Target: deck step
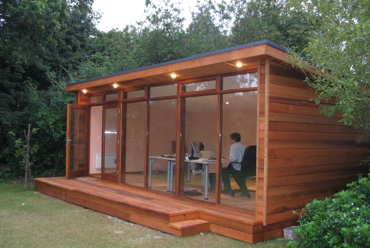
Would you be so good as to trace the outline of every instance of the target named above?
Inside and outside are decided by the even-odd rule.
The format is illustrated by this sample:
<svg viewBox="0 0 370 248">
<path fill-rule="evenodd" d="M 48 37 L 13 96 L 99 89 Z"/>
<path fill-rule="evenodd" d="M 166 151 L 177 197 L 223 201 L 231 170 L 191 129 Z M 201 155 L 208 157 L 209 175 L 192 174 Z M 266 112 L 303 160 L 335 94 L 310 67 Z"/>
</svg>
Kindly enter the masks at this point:
<svg viewBox="0 0 370 248">
<path fill-rule="evenodd" d="M 189 220 L 174 222 L 169 224 L 171 228 L 178 230 L 180 236 L 184 237 L 185 236 L 189 236 L 197 234 L 204 232 L 209 232 L 210 230 L 210 223 L 207 221 L 199 219 L 195 219 L 193 220 Z"/>
</svg>

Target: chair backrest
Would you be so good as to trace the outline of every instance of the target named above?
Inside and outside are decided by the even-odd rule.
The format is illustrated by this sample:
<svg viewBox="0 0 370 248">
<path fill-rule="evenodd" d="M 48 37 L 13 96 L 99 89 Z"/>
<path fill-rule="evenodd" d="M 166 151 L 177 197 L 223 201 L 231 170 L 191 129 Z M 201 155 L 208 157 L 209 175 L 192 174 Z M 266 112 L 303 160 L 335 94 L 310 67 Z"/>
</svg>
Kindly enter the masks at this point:
<svg viewBox="0 0 370 248">
<path fill-rule="evenodd" d="M 241 165 L 241 170 L 243 174 L 246 174 L 246 176 L 255 176 L 256 174 L 256 146 L 254 145 L 255 146 L 250 146 L 246 148 L 244 153 L 243 158 Z"/>
</svg>

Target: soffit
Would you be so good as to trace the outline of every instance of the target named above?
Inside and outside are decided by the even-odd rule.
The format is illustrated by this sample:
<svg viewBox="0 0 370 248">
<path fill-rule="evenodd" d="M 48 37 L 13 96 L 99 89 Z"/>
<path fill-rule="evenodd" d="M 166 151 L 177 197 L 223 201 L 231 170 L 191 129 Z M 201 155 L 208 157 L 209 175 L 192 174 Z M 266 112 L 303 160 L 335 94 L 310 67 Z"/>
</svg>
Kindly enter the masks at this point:
<svg viewBox="0 0 370 248">
<path fill-rule="evenodd" d="M 68 85 L 66 90 L 72 92 L 87 89 L 91 92 L 107 91 L 112 90 L 112 84 L 117 83 L 120 88 L 125 88 L 138 87 L 148 85 L 164 84 L 191 79 L 238 72 L 253 68 L 257 68 L 260 60 L 272 58 L 277 59 L 282 61 L 286 61 L 287 57 L 286 53 L 278 49 L 267 44 L 259 44 L 259 45 L 242 48 L 216 54 L 213 54 L 202 57 L 191 58 L 152 66 L 147 68 L 137 69 L 132 71 L 124 72 L 106 76 L 101 78 L 93 79 Z M 236 62 L 243 62 L 242 69 L 235 66 Z M 171 73 L 176 73 L 177 78 L 173 79 L 170 77 Z"/>
</svg>

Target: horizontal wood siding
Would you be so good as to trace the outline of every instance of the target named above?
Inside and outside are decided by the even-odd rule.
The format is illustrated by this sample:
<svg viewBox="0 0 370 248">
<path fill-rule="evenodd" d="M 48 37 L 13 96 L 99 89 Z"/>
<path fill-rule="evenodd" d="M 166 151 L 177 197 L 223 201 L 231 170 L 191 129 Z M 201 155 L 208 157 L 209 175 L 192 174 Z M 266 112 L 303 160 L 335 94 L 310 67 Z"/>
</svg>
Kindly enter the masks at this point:
<svg viewBox="0 0 370 248">
<path fill-rule="evenodd" d="M 300 211 L 305 204 L 315 199 L 323 199 L 344 188 L 347 183 L 357 179 L 357 174 L 366 172 L 366 168 L 359 163 L 369 152 L 368 145 L 359 145 L 354 140 L 361 135 L 353 129 L 338 122 L 341 116 L 337 115 L 333 118 L 329 118 L 319 113 L 319 108 L 312 100 L 316 95 L 303 80 L 303 76 L 297 73 L 293 73 L 291 68 L 286 68 L 275 63 L 271 63 L 269 81 L 269 91 L 268 154 L 268 169 L 267 198 L 264 225 L 286 221 L 297 217 L 292 214 L 293 210 Z M 264 173 L 261 165 L 258 169 L 259 174 Z M 260 125 L 260 134 L 264 135 L 263 129 Z M 263 189 L 262 185 L 258 184 L 259 191 Z M 259 156 L 260 163 L 264 160 Z"/>
</svg>

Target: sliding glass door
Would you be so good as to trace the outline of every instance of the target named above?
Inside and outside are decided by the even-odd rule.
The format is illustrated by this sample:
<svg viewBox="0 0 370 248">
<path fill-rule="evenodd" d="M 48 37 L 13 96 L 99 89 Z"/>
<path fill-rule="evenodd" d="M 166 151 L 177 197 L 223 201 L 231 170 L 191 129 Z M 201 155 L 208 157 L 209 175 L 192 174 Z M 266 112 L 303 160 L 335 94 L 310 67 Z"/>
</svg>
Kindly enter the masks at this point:
<svg viewBox="0 0 370 248">
<path fill-rule="evenodd" d="M 137 102 L 123 103 L 122 120 L 122 129 L 123 135 L 122 140 L 123 144 L 122 149 L 122 165 L 121 172 L 122 170 L 121 182 L 127 184 L 140 187 L 144 187 L 144 175 L 147 139 L 147 106 L 145 101 L 141 101 Z"/>
<path fill-rule="evenodd" d="M 103 138 L 102 147 L 103 153 L 102 151 L 101 170 L 102 178 L 108 180 L 116 182 L 118 177 L 117 174 L 117 136 L 117 119 L 118 115 L 117 114 L 118 110 L 116 104 L 112 105 L 107 105 L 103 107 Z"/>
</svg>

